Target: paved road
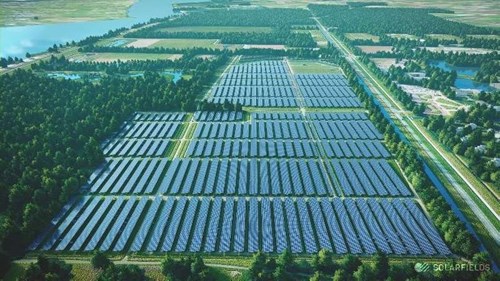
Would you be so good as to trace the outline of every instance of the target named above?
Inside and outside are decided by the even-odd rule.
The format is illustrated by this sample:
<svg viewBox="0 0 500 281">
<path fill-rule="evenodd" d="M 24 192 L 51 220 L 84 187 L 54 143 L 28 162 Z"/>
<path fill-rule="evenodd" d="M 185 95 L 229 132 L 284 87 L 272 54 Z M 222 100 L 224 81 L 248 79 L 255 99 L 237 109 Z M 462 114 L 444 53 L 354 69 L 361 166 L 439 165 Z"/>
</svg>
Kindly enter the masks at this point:
<svg viewBox="0 0 500 281">
<path fill-rule="evenodd" d="M 315 18 L 317 24 L 324 36 L 342 52 L 343 52 L 347 59 L 358 73 L 358 74 L 367 78 L 379 87 L 373 87 L 372 85 L 368 85 L 375 93 L 379 93 L 378 97 L 383 99 L 382 101 L 390 108 L 385 108 L 390 111 L 392 116 L 397 118 L 401 123 L 418 142 L 424 151 L 438 167 L 438 168 L 465 201 L 487 230 L 489 234 L 495 241 L 500 246 L 500 232 L 493 224 L 488 217 L 466 191 L 446 169 L 437 158 L 432 151 L 427 145 L 431 145 L 434 150 L 439 153 L 443 159 L 448 160 L 446 156 L 440 152 L 440 148 L 419 128 L 411 116 L 405 116 L 407 113 L 384 89 L 373 76 L 350 50 L 344 46 L 340 41 L 330 34 L 324 26 Z M 500 220 L 495 208 L 492 208 L 476 190 L 474 187 L 460 171 L 448 161 L 449 165 L 461 178 L 478 197 L 497 219 Z M 395 111 L 391 104 L 395 104 L 398 108 Z M 407 120 L 414 126 L 410 126 L 406 120 Z M 417 128 L 418 133 L 412 129 Z M 390 99 L 393 103 L 389 102 Z"/>
</svg>

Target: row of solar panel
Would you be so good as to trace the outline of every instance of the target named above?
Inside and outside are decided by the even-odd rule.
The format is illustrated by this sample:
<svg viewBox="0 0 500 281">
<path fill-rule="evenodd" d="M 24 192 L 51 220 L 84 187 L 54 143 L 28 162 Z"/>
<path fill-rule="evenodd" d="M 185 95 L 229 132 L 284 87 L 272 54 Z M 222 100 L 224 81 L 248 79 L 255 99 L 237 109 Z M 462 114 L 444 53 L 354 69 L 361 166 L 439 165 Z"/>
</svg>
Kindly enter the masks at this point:
<svg viewBox="0 0 500 281">
<path fill-rule="evenodd" d="M 313 87 L 307 86 L 309 87 L 300 87 L 302 95 L 306 98 L 356 98 L 356 96 L 352 90 L 348 87 L 323 87 L 325 86 L 317 87 Z"/>
<path fill-rule="evenodd" d="M 297 107 L 298 104 L 295 98 L 246 98 L 238 97 L 240 98 L 230 97 L 226 97 L 222 98 L 218 97 L 213 97 L 208 99 L 209 102 L 222 104 L 226 102 L 234 104 L 240 103 L 242 106 L 253 107 Z"/>
<path fill-rule="evenodd" d="M 256 195 L 261 194 L 310 195 L 331 193 L 328 189 L 328 180 L 321 163 L 314 160 L 301 159 L 297 160 L 273 159 L 242 159 L 238 160 L 229 158 L 217 159 L 198 158 L 188 159 L 175 158 L 172 162 L 167 159 L 155 159 L 149 160 L 134 158 L 119 160 L 110 160 L 95 178 L 89 182 L 90 193 L 113 194 L 150 194 L 154 193 L 167 194 L 223 194 Z"/>
<path fill-rule="evenodd" d="M 196 111 L 193 116 L 195 121 L 204 122 L 218 122 L 216 121 L 222 122 L 241 121 L 243 117 L 243 113 L 240 111 L 237 112 L 233 111 L 218 111 L 214 112 L 200 111 Z"/>
<path fill-rule="evenodd" d="M 114 141 L 104 149 L 104 156 L 117 157 L 162 157 L 167 150 L 170 140 L 166 139 L 117 139 L 117 141 Z"/>
<path fill-rule="evenodd" d="M 105 165 L 100 169 L 98 174 L 89 180 L 89 189 L 91 193 L 131 194 L 152 193 L 156 188 L 163 173 L 168 163 L 168 159 L 164 158 L 154 158 L 150 160 L 138 158 L 127 158 L 119 160 L 107 159 Z"/>
<path fill-rule="evenodd" d="M 251 140 L 209 140 L 192 140 L 189 145 L 186 151 L 186 157 L 235 157 L 233 158 L 247 157 L 294 158 L 309 158 L 318 156 L 317 150 L 314 143 L 310 141 L 287 140 L 281 141 Z"/>
<path fill-rule="evenodd" d="M 191 140 L 186 151 L 186 157 L 269 157 L 284 158 L 282 157 L 302 158 L 317 157 L 318 155 L 316 144 L 310 141 L 294 140 L 220 140 Z M 334 158 L 389 158 L 390 154 L 380 142 L 376 141 L 334 141 L 330 142 L 326 141 L 322 141 L 322 145 L 326 152 L 327 157 Z"/>
<path fill-rule="evenodd" d="M 318 134 L 321 139 L 333 139 L 337 140 L 346 139 L 352 139 L 356 140 L 361 139 L 368 139 L 372 140 L 377 139 L 381 139 L 383 138 L 382 134 L 378 131 L 371 121 L 367 120 L 359 121 L 352 121 L 348 120 L 344 121 L 337 120 L 339 121 L 314 120 L 313 123 L 316 130 Z"/>
<path fill-rule="evenodd" d="M 269 86 L 265 87 L 259 86 L 239 86 L 234 87 L 224 86 L 217 86 L 212 88 L 212 93 L 214 97 L 221 98 L 272 98 L 294 98 L 295 96 L 294 92 L 292 87 L 284 86 Z"/>
<path fill-rule="evenodd" d="M 249 123 L 199 123 L 196 128 L 193 137 L 195 139 L 249 139 L 247 138 L 256 139 L 307 139 L 311 136 L 307 133 L 307 128 L 305 123 L 300 121 L 291 121 L 287 122 L 283 121 L 264 121 L 253 121 Z"/>
<path fill-rule="evenodd" d="M 343 160 L 331 160 L 339 184 L 342 188 L 342 192 L 344 196 L 411 196 L 412 194 L 393 169 L 386 160 L 373 160 L 361 159 L 360 161 L 354 160 Z"/>
<path fill-rule="evenodd" d="M 403 199 L 386 200 L 364 199 L 329 199 L 253 198 L 210 198 L 206 197 L 180 198 L 168 197 L 165 201 L 161 196 L 151 200 L 147 197 L 136 198 L 90 197 L 86 196 L 72 208 L 67 208 L 65 216 L 56 221 L 45 237 L 40 237 L 31 245 L 31 249 L 83 251 L 99 250 L 103 251 L 194 252 L 255 252 L 259 250 L 271 253 L 289 249 L 294 253 L 314 253 L 323 248 L 339 254 L 373 254 L 380 250 L 389 254 L 434 255 L 451 255 L 450 251 L 437 232 L 413 200 Z"/>
<path fill-rule="evenodd" d="M 282 78 L 272 75 L 264 75 L 257 78 L 234 78 L 222 77 L 219 81 L 219 86 L 290 86 L 292 83 L 287 79 L 279 79 Z"/>
<path fill-rule="evenodd" d="M 186 115 L 186 113 L 182 112 L 136 112 L 133 116 L 133 120 L 136 121 L 182 121 Z"/>
<path fill-rule="evenodd" d="M 305 98 L 305 104 L 307 107 L 318 108 L 326 108 L 324 107 L 333 108 L 356 108 L 361 106 L 361 104 L 358 98 Z"/>
<path fill-rule="evenodd" d="M 255 112 L 251 114 L 251 118 L 257 120 L 303 120 L 305 115 L 306 119 L 314 120 L 367 120 L 368 118 L 365 112 L 331 113 L 326 112 L 322 113 L 306 113 L 304 115 L 297 111 L 298 112 Z"/>
<path fill-rule="evenodd" d="M 121 128 L 120 132 L 117 137 L 126 138 L 172 138 L 174 135 L 181 122 L 160 122 L 157 121 L 153 122 L 128 122 Z"/>
</svg>

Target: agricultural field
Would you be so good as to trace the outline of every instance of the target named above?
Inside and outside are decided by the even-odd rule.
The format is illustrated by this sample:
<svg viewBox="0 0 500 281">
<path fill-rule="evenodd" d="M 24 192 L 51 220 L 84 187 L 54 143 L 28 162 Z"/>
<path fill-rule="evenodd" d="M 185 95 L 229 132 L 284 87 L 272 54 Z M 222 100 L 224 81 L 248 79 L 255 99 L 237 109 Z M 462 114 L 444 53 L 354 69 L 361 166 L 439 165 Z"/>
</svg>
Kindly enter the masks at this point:
<svg viewBox="0 0 500 281">
<path fill-rule="evenodd" d="M 182 49 L 197 48 L 195 47 L 202 48 L 219 48 L 221 47 L 217 44 L 217 40 L 209 39 L 159 39 L 153 43 L 146 46 L 152 48 L 156 47 L 173 48 Z M 150 40 L 157 40 L 155 39 L 137 39 L 135 42 L 139 41 Z"/>
<path fill-rule="evenodd" d="M 392 52 L 392 46 L 355 46 L 357 47 L 362 51 L 365 53 L 370 54 L 374 54 L 380 52 Z"/>
<path fill-rule="evenodd" d="M 391 155 L 385 147 L 381 135 L 363 111 L 341 110 L 360 108 L 360 103 L 341 74 L 309 74 L 292 71 L 288 62 L 277 60 L 237 64 L 228 69 L 208 96 L 217 103 L 229 99 L 235 99 L 247 105 L 270 109 L 257 112 L 216 112 L 198 111 L 193 114 L 152 112 L 137 112 L 103 148 L 106 160 L 91 176 L 82 190 L 84 195 L 69 202 L 53 220 L 48 228 L 30 246 L 31 251 L 84 252 L 97 250 L 113 252 L 254 253 L 260 250 L 269 253 L 279 253 L 287 249 L 296 254 L 312 254 L 323 248 L 337 253 L 372 254 L 381 251 L 393 255 L 450 256 L 450 251 L 422 209 L 408 183 L 400 177 Z M 325 104 L 338 110 L 332 112 L 307 112 Z M 278 113 L 269 107 L 284 109 Z M 238 88 L 238 94 L 228 90 Z"/>
<path fill-rule="evenodd" d="M 461 53 L 481 55 L 491 53 L 496 51 L 482 48 L 472 48 L 460 47 L 444 46 L 440 46 L 438 47 L 426 47 L 427 50 L 433 52 L 437 53 L 441 52 L 450 53 L 448 52 Z"/>
<path fill-rule="evenodd" d="M 138 60 L 153 60 L 160 59 L 175 60 L 181 58 L 183 54 L 164 54 L 132 53 L 94 53 L 90 54 L 87 54 L 79 58 L 74 58 L 77 60 L 83 61 L 108 62 L 115 62 L 119 60 L 121 61 Z"/>
<path fill-rule="evenodd" d="M 127 17 L 127 9 L 135 2 L 132 0 L 102 0 L 92 1 L 91 5 L 86 2 L 72 0 L 28 1 L 15 0 L 13 1 L 0 1 L 0 26 L 23 25 L 28 25 L 46 23 L 69 22 L 89 21 L 91 20 L 123 18 Z"/>
<path fill-rule="evenodd" d="M 345 36 L 350 40 L 370 40 L 374 42 L 379 42 L 381 37 L 367 33 L 346 33 Z"/>
</svg>

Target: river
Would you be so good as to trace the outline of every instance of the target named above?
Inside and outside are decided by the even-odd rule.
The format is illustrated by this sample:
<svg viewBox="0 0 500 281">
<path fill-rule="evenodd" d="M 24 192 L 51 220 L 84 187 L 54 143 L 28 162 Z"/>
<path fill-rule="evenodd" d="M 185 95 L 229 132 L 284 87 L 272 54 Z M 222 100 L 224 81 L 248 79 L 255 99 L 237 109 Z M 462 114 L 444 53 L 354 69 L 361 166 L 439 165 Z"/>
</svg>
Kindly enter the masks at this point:
<svg viewBox="0 0 500 281">
<path fill-rule="evenodd" d="M 152 18 L 163 17 L 173 15 L 172 0 L 140 0 L 129 8 L 127 18 L 111 20 L 105 20 L 81 22 L 47 24 L 9 27 L 0 27 L 0 57 L 6 57 L 11 56 L 24 57 L 27 51 L 32 54 L 46 51 L 51 45 L 81 40 L 89 36 L 100 36 L 108 31 L 123 27 L 129 27 L 137 23 L 145 22 Z M 175 0 L 175 2 L 192 2 L 192 0 Z"/>
</svg>

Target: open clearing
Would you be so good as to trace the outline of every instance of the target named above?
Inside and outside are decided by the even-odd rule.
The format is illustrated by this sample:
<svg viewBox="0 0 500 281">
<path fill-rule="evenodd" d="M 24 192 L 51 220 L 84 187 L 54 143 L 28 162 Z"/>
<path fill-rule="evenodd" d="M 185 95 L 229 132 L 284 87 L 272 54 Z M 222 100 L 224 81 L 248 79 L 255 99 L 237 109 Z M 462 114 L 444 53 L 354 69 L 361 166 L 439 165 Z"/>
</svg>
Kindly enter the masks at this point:
<svg viewBox="0 0 500 281">
<path fill-rule="evenodd" d="M 269 27 L 261 27 L 229 26 L 181 26 L 177 27 L 160 28 L 159 31 L 168 32 L 221 32 L 225 33 L 238 32 L 271 32 L 273 28 Z"/>
<path fill-rule="evenodd" d="M 414 35 L 408 34 L 387 34 L 387 36 L 398 39 L 406 39 L 415 40 L 419 40 L 419 37 Z"/>
<path fill-rule="evenodd" d="M 244 44 L 243 47 L 243 49 L 269 49 L 278 50 L 282 50 L 286 49 L 285 46 L 286 45 L 274 44 L 267 44 L 269 45 L 263 44 Z"/>
<path fill-rule="evenodd" d="M 389 67 L 394 65 L 395 66 L 404 67 L 404 63 L 408 60 L 404 59 L 397 63 L 395 58 L 371 58 L 371 62 L 372 61 L 376 64 L 378 68 L 384 71 L 388 71 Z"/>
<path fill-rule="evenodd" d="M 454 35 L 446 34 L 427 34 L 426 37 L 434 39 L 445 40 L 455 40 L 460 43 L 463 40 L 459 37 Z"/>
<path fill-rule="evenodd" d="M 345 36 L 350 40 L 370 40 L 374 42 L 379 42 L 381 37 L 367 33 L 345 33 Z"/>
<path fill-rule="evenodd" d="M 449 52 L 457 52 L 459 53 L 464 52 L 468 54 L 485 54 L 489 53 L 494 52 L 494 50 L 479 48 L 474 48 L 458 47 L 444 46 L 440 46 L 438 47 L 426 47 L 427 50 L 433 52 L 442 52 L 440 51 Z"/>
<path fill-rule="evenodd" d="M 137 39 L 127 44 L 126 47 L 143 48 L 149 47 L 154 44 L 160 41 L 160 39 Z"/>
<path fill-rule="evenodd" d="M 323 47 L 327 46 L 328 44 L 328 42 L 323 35 L 319 30 L 310 30 L 311 35 L 316 42 L 317 42 L 318 46 Z"/>
<path fill-rule="evenodd" d="M 418 86 L 412 85 L 408 85 L 400 84 L 401 89 L 408 93 L 412 95 L 413 100 L 418 103 L 425 103 L 427 106 L 426 114 L 437 114 L 445 116 L 450 116 L 459 109 L 466 107 L 459 103 L 448 98 L 440 91 L 430 89 Z"/>
<path fill-rule="evenodd" d="M 154 60 L 158 59 L 173 60 L 181 58 L 183 56 L 180 54 L 159 54 L 137 53 L 93 53 L 85 56 L 85 60 L 100 62 L 114 62 L 120 60 L 120 61 L 139 60 Z"/>
<path fill-rule="evenodd" d="M 325 63 L 312 60 L 289 60 L 289 63 L 294 73 L 328 73 L 333 74 L 342 73 L 341 69 L 337 66 Z"/>
<path fill-rule="evenodd" d="M 158 41 L 153 44 L 147 47 L 154 47 L 175 48 L 179 49 L 200 48 L 221 48 L 216 44 L 217 40 L 209 39 L 158 39 Z M 143 38 L 139 40 L 144 40 Z"/>
<path fill-rule="evenodd" d="M 392 52 L 392 46 L 365 46 L 359 45 L 361 46 L 355 46 L 361 49 L 364 53 L 370 54 L 374 54 L 378 52 Z"/>
<path fill-rule="evenodd" d="M 67 0 L 24 1 L 19 0 L 0 1 L 0 26 L 23 25 L 28 25 L 48 23 L 69 22 L 77 22 L 84 21 L 123 18 L 127 17 L 127 9 L 136 1 L 130 0 L 101 0 L 89 1 Z"/>
</svg>

